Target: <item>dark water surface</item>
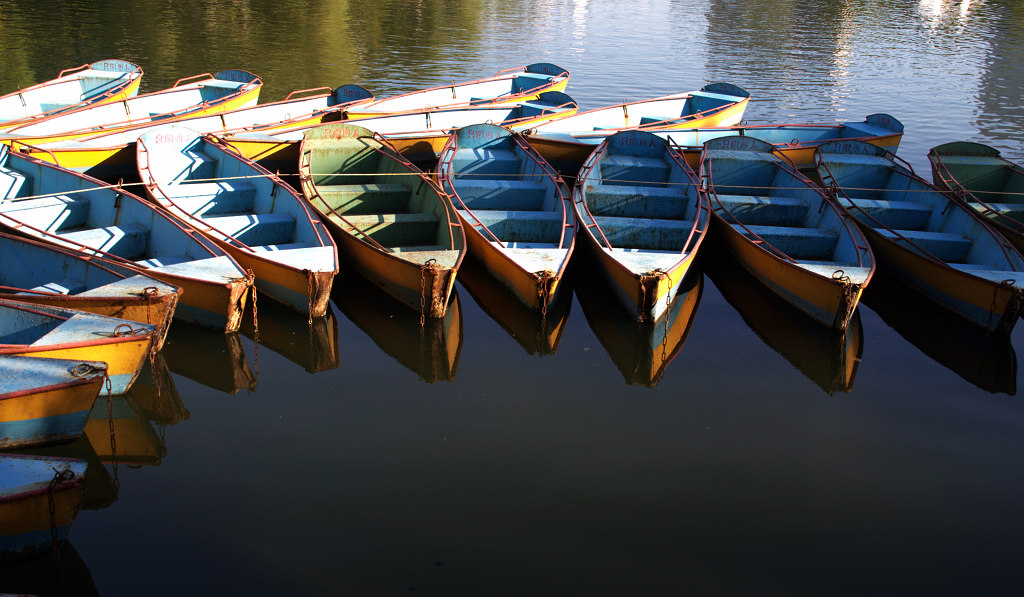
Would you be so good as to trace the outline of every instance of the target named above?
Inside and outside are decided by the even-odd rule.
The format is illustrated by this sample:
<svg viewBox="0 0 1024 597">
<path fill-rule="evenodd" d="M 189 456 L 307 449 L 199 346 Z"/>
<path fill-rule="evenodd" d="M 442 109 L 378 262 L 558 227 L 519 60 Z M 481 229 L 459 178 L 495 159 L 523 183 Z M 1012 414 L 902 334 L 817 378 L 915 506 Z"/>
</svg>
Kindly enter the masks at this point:
<svg viewBox="0 0 1024 597">
<path fill-rule="evenodd" d="M 91 458 L 89 494 L 57 567 L 47 558 L 0 568 L 0 592 L 124 595 L 242 594 L 459 595 L 715 595 L 1017 594 L 1024 546 L 1024 412 L 1015 354 L 1024 325 L 1007 342 L 991 342 L 900 293 L 872 284 L 849 335 L 835 338 L 802 321 L 720 260 L 704 259 L 703 272 L 668 326 L 640 329 L 615 317 L 584 277 L 544 324 L 521 314 L 479 276 L 466 271 L 451 318 L 420 328 L 417 317 L 351 279 L 338 280 L 332 316 L 309 328 L 305 319 L 259 301 L 259 346 L 251 329 L 231 337 L 174 327 L 155 376 L 109 406 L 99 402 L 85 439 L 57 451 Z M 699 88 L 710 80 L 732 82 L 752 92 L 748 122 L 837 122 L 886 111 L 907 126 L 899 154 L 928 178 L 927 149 L 960 138 L 992 144 L 1012 159 L 1023 160 L 1024 6 L 1014 1 L 870 0 L 569 2 L 554 0 L 518 1 L 138 2 L 6 2 L 0 9 L 0 91 L 49 79 L 59 70 L 103 58 L 125 58 L 144 66 L 143 92 L 198 73 L 241 67 L 264 77 L 263 101 L 282 99 L 290 90 L 358 83 L 383 96 L 544 60 L 573 73 L 567 91 L 584 108 Z"/>
</svg>

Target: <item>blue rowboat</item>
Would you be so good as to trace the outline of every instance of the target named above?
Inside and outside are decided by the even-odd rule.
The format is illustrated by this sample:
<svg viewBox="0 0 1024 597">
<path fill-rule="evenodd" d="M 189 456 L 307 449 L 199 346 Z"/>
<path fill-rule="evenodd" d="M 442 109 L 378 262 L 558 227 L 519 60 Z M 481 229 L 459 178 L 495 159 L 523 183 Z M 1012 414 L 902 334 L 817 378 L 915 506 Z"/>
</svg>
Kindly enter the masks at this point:
<svg viewBox="0 0 1024 597">
<path fill-rule="evenodd" d="M 278 177 L 213 138 L 184 127 L 170 125 L 147 131 L 137 142 L 138 171 L 149 198 L 188 226 L 209 238 L 255 276 L 255 287 L 271 298 L 309 317 L 322 317 L 327 310 L 331 287 L 338 270 L 338 250 L 329 232 L 305 198 Z"/>
<path fill-rule="evenodd" d="M 54 307 L 0 300 L 0 355 L 22 356 L 106 362 L 109 381 L 106 394 L 122 394 L 130 388 L 155 349 L 156 330 L 155 326 L 95 314 Z"/>
<path fill-rule="evenodd" d="M 157 326 L 158 349 L 162 347 L 181 294 L 181 289 L 144 275 L 116 263 L 27 238 L 0 233 L 0 253 L 3 257 L 3 265 L 0 269 L 0 298 L 86 311 Z"/>
<path fill-rule="evenodd" d="M 83 460 L 54 457 L 4 454 L 0 454 L 0 559 L 32 555 L 47 551 L 65 540 L 81 506 L 83 498 L 87 463 Z"/>
<path fill-rule="evenodd" d="M 642 128 L 670 141 L 681 151 L 687 162 L 694 170 L 698 170 L 704 142 L 718 137 L 738 135 L 752 137 L 772 144 L 776 152 L 790 160 L 799 168 L 813 168 L 813 147 L 829 141 L 844 139 L 860 139 L 896 151 L 902 138 L 904 128 L 901 122 L 887 114 L 873 114 L 858 122 L 852 121 L 833 124 L 781 124 L 725 126 L 673 129 Z M 528 140 L 554 166 L 564 173 L 575 174 L 592 151 L 604 138 L 585 134 L 577 137 L 568 132 L 545 132 L 541 130 L 527 136 Z"/>
<path fill-rule="evenodd" d="M 350 119 L 358 119 L 395 113 L 462 105 L 517 102 L 535 99 L 543 92 L 563 92 L 569 80 L 569 71 L 556 65 L 545 63 L 536 63 L 525 66 L 503 70 L 490 77 L 482 79 L 436 86 L 378 99 L 352 107 L 345 115 Z"/>
<path fill-rule="evenodd" d="M 934 184 L 940 189 L 951 192 L 953 196 L 984 216 L 988 222 L 1020 251 L 1024 251 L 1024 168 L 1001 156 L 999 150 L 982 144 L 967 142 L 955 142 L 933 147 L 928 154 L 931 165 Z"/>
<path fill-rule="evenodd" d="M 254 74 L 240 70 L 225 70 L 212 75 L 208 73 L 182 79 L 170 88 L 100 105 L 89 105 L 55 115 L 49 118 L 25 123 L 0 132 L 0 140 L 7 144 L 15 140 L 32 145 L 39 145 L 80 139 L 103 133 L 111 133 L 135 127 L 151 125 L 159 121 L 167 122 L 181 117 L 217 114 L 256 104 L 263 81 Z"/>
<path fill-rule="evenodd" d="M 595 149 L 582 168 L 573 195 L 581 236 L 609 283 L 615 297 L 637 321 L 656 321 L 668 312 L 705 237 L 710 224 L 710 211 L 707 197 L 698 191 L 695 174 L 666 140 L 644 131 L 624 131 L 608 137 Z"/>
<path fill-rule="evenodd" d="M 770 143 L 746 137 L 732 136 L 710 140 L 704 144 L 700 173 L 702 189 L 710 196 L 714 217 L 715 234 L 746 269 L 774 292 L 825 326 L 840 330 L 846 328 L 875 269 L 875 260 L 868 242 L 852 220 L 818 187 L 787 161 L 774 154 Z"/>
<path fill-rule="evenodd" d="M 415 162 L 434 162 L 447 141 L 451 130 L 479 123 L 488 122 L 506 126 L 536 124 L 575 113 L 577 106 L 575 100 L 562 92 L 543 92 L 538 98 L 510 103 L 451 107 L 398 113 L 358 119 L 358 125 L 384 137 L 406 158 Z M 294 173 L 299 156 L 299 145 L 310 126 L 287 129 L 279 128 L 270 131 L 257 131 L 224 135 L 224 140 L 245 156 L 255 160 L 271 170 L 283 173 Z"/>
<path fill-rule="evenodd" d="M 104 257 L 132 270 L 181 288 L 183 292 L 174 316 L 185 321 L 223 331 L 237 331 L 246 295 L 251 283 L 246 272 L 217 245 L 196 232 L 185 228 L 164 210 L 118 187 L 109 186 L 97 180 L 0 147 L 0 224 L 15 232 L 89 255 Z"/>
<path fill-rule="evenodd" d="M 143 72 L 139 66 L 127 61 L 108 59 L 61 71 L 55 79 L 41 83 L 0 96 L 0 130 L 43 119 L 89 105 L 97 105 L 126 99 L 137 94 Z"/>
<path fill-rule="evenodd" d="M 334 123 L 308 130 L 302 143 L 299 170 L 303 193 L 328 226 L 348 262 L 363 276 L 427 318 L 444 318 L 457 272 L 465 253 L 465 237 L 448 199 L 440 193 L 435 183 L 380 136 L 360 126 L 344 123 Z"/>
<path fill-rule="evenodd" d="M 575 244 L 575 218 L 569 191 L 562 179 L 525 140 L 522 135 L 493 124 L 475 124 L 452 132 L 440 155 L 438 179 L 444 192 L 450 196 L 465 230 L 470 254 L 527 306 L 544 314 L 556 299 Z"/>
<path fill-rule="evenodd" d="M 816 149 L 815 161 L 819 177 L 840 205 L 852 215 L 869 240 L 880 265 L 892 277 L 953 312 L 996 334 L 1009 334 L 1024 307 L 1024 258 L 975 211 L 954 200 L 914 173 L 911 167 L 888 151 L 862 141 L 843 141 L 823 144 Z"/>
<path fill-rule="evenodd" d="M 103 362 L 54 359 L 14 356 L 0 356 L 0 449 L 23 447 L 70 441 L 82 435 L 90 411 L 107 378 L 107 365 Z"/>
</svg>

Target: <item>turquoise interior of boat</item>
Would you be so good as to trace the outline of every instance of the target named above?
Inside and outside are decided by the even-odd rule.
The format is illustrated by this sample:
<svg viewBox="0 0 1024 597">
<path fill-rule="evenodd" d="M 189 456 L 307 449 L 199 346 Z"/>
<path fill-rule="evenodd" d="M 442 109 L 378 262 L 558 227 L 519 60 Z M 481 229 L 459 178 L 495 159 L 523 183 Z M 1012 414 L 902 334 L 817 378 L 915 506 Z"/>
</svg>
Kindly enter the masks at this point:
<svg viewBox="0 0 1024 597">
<path fill-rule="evenodd" d="M 1007 270 L 1024 271 L 1024 260 L 1014 251 L 1006 252 L 998 237 L 979 220 L 948 197 L 895 161 L 894 156 L 885 150 L 862 141 L 837 141 L 818 146 L 818 157 L 824 167 L 820 172 L 827 185 L 832 181 L 841 188 L 840 201 L 859 221 L 900 244 L 917 251 L 927 253 L 960 269 L 970 270 L 980 274 L 982 270 Z"/>
<path fill-rule="evenodd" d="M 640 131 L 624 131 L 608 138 L 605 151 L 586 178 L 584 194 L 587 208 L 607 240 L 615 249 L 628 250 L 663 251 L 679 253 L 687 249 L 688 241 L 695 241 L 694 226 L 697 222 L 702 230 L 706 225 L 708 212 L 697 213 L 701 200 L 692 174 L 682 161 L 673 158 L 668 143 L 656 135 Z"/>
<path fill-rule="evenodd" d="M 450 158 L 451 182 L 463 207 L 460 211 L 469 222 L 478 222 L 484 226 L 508 248 L 548 249 L 567 247 L 572 236 L 565 235 L 566 213 L 554 179 L 544 171 L 540 163 L 529 157 L 507 129 L 489 124 L 479 124 L 461 128 L 457 134 L 456 149 Z"/>
<path fill-rule="evenodd" d="M 845 224 L 837 210 L 829 208 L 824 193 L 793 168 L 784 166 L 780 158 L 774 155 L 772 145 L 755 138 L 729 135 L 705 142 L 701 171 L 702 179 L 712 192 L 712 204 L 719 215 L 736 230 L 752 240 L 759 238 L 789 257 L 804 264 L 857 266 L 865 262 L 865 254 L 843 230 Z"/>
</svg>

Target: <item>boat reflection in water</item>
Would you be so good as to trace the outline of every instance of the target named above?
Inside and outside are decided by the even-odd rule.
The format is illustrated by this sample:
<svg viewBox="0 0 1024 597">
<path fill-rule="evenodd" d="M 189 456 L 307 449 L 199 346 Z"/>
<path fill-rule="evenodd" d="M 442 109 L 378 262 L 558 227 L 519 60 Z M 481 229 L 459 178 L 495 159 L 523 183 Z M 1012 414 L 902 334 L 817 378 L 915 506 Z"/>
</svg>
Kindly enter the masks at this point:
<svg viewBox="0 0 1024 597">
<path fill-rule="evenodd" d="M 876 276 L 864 297 L 864 302 L 901 336 L 932 359 L 980 389 L 993 393 L 1016 394 L 1016 364 L 1015 352 L 1008 334 L 986 334 L 986 330 L 957 317 L 951 316 L 949 311 L 930 301 L 921 299 L 920 295 L 892 278 L 883 274 Z"/>
<path fill-rule="evenodd" d="M 528 308 L 522 301 L 517 299 L 509 288 L 501 283 L 477 261 L 467 257 L 461 265 L 457 279 L 485 313 L 496 322 L 530 354 L 545 355 L 555 354 L 567 322 L 572 302 L 572 290 L 569 276 L 564 277 L 554 300 L 543 315 L 536 310 Z"/>
<path fill-rule="evenodd" d="M 258 327 L 258 350 L 267 348 L 304 368 L 307 372 L 312 373 L 335 369 L 340 366 L 337 323 L 333 310 L 328 307 L 325 316 L 313 318 L 311 324 L 307 315 L 299 313 L 275 301 L 258 299 L 257 308 L 257 321 L 255 325 L 250 313 L 244 318 L 240 329 L 241 333 L 253 341 L 257 340 L 256 332 Z"/>
<path fill-rule="evenodd" d="M 800 371 L 827 393 L 848 392 L 852 389 L 857 368 L 861 359 L 863 348 L 863 332 L 859 312 L 855 311 L 845 331 L 833 330 L 817 322 L 764 287 L 729 255 L 723 251 L 715 251 L 716 244 L 712 243 L 709 251 L 704 251 L 701 256 L 704 270 L 725 299 L 741 316 L 745 322 L 766 344 L 785 358 Z"/>
<path fill-rule="evenodd" d="M 418 374 L 421 380 L 430 383 L 440 380 L 453 381 L 462 347 L 463 327 L 462 316 L 457 289 L 453 288 L 444 318 L 425 318 L 421 326 L 421 314 L 393 298 L 356 273 L 345 270 L 337 277 L 332 296 L 335 306 L 350 320 L 373 340 L 378 347 L 405 367 Z"/>
<path fill-rule="evenodd" d="M 107 463 L 137 465 L 159 465 L 167 450 L 163 439 L 165 426 L 174 425 L 191 417 L 183 405 L 163 357 L 159 353 L 144 369 L 138 380 L 127 393 L 97 400 L 86 424 L 85 434 L 102 461 Z"/>
<path fill-rule="evenodd" d="M 593 261 L 581 260 L 570 274 L 577 298 L 589 325 L 625 379 L 628 384 L 654 387 L 660 382 L 668 365 L 682 348 L 691 329 L 703 290 L 703 275 L 699 268 L 693 268 L 687 273 L 666 313 L 654 322 L 637 322 L 634 314 L 627 312 L 611 294 L 603 276 Z"/>
<path fill-rule="evenodd" d="M 0 593 L 7 595 L 34 595 L 47 596 L 51 595 L 98 596 L 98 591 L 87 566 L 68 539 L 60 542 L 56 550 L 31 557 L 21 558 L 0 562 Z"/>
<path fill-rule="evenodd" d="M 239 333 L 219 333 L 179 322 L 175 322 L 170 331 L 162 353 L 165 357 L 168 366 L 173 373 L 181 375 L 206 387 L 230 394 L 234 394 L 244 389 L 255 389 L 256 377 L 248 364 Z M 248 312 L 246 318 L 252 317 Z"/>
</svg>

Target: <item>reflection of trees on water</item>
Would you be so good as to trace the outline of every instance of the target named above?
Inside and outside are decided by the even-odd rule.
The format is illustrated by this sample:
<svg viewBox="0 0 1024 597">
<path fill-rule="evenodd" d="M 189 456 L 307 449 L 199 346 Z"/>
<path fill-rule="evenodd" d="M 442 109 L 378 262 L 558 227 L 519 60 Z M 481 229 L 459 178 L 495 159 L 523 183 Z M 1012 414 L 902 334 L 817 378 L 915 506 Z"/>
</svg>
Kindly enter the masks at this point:
<svg viewBox="0 0 1024 597">
<path fill-rule="evenodd" d="M 67 68 L 105 58 L 121 58 L 138 63 L 144 70 L 142 92 L 169 87 L 182 77 L 232 68 L 252 70 L 265 78 L 261 100 L 279 100 L 293 90 L 356 83 L 365 85 L 379 96 L 441 83 L 452 77 L 475 77 L 480 73 L 461 73 L 447 65 L 442 73 L 431 66 L 453 63 L 453 55 L 465 57 L 455 64 L 470 64 L 481 45 L 484 4 L 479 0 L 440 0 L 409 3 L 401 0 L 350 0 L 343 2 L 284 0 L 251 0 L 228 2 L 141 0 L 129 3 L 68 0 L 41 8 L 35 1 L 15 0 L 4 4 L 0 30 L 5 39 L 29 40 L 33 43 L 6 43 L 0 50 L 0 94 L 56 77 L 55 63 Z M 107 56 L 112 37 L 117 40 L 118 56 Z"/>
<path fill-rule="evenodd" d="M 1021 106 L 1020 87 L 1024 77 L 1024 63 L 1020 59 L 1024 49 L 1024 4 L 1011 0 L 997 1 L 991 3 L 992 30 L 994 34 L 988 36 L 990 48 L 985 61 L 985 68 L 980 74 L 976 126 L 987 139 L 991 140 L 990 144 L 1004 151 L 1004 157 L 1019 162 L 1024 162 L 1024 146 L 1021 142 L 1020 132 L 1024 127 L 1024 111 Z"/>
</svg>

